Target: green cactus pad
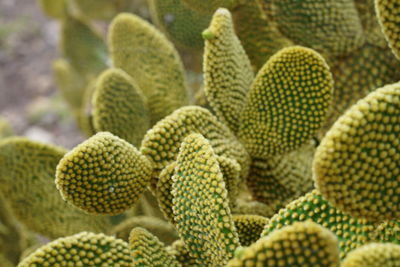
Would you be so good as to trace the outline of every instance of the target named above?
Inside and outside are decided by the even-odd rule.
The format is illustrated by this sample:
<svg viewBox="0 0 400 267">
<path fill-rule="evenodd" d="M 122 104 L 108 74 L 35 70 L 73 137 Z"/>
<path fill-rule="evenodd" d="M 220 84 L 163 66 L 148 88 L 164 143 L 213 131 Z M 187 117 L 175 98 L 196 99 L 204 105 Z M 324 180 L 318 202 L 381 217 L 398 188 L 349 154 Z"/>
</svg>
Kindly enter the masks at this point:
<svg viewBox="0 0 400 267">
<path fill-rule="evenodd" d="M 264 217 L 256 215 L 233 215 L 232 218 L 234 222 L 235 226 L 237 230 L 241 246 L 249 246 L 257 241 L 261 236 L 261 234 L 265 226 L 268 222 L 268 219 Z"/>
<path fill-rule="evenodd" d="M 171 246 L 167 247 L 167 249 L 168 253 L 172 255 L 181 263 L 182 267 L 201 267 L 204 265 L 200 264 L 197 264 L 195 258 L 191 257 L 187 248 L 182 240 L 176 240 Z"/>
<path fill-rule="evenodd" d="M 400 218 L 400 200 L 398 196 L 400 189 L 399 176 L 400 156 L 400 144 L 399 140 L 400 130 L 400 84 L 392 84 L 376 90 L 348 110 L 332 127 L 323 139 L 315 154 L 314 167 L 315 178 L 317 187 L 325 198 L 334 206 L 355 217 L 366 218 L 372 220 L 382 221 Z"/>
<path fill-rule="evenodd" d="M 239 244 L 239 239 L 231 215 L 225 183 L 216 158 L 209 141 L 199 134 L 192 134 L 187 137 L 183 141 L 177 161 L 176 173 L 173 177 L 173 210 L 175 215 L 176 227 L 181 238 L 187 246 L 190 256 L 195 257 L 197 264 L 210 265 L 224 265 L 233 255 L 234 250 Z"/>
<path fill-rule="evenodd" d="M 176 260 L 174 256 L 168 253 L 164 244 L 159 241 L 158 238 L 143 228 L 137 227 L 132 230 L 130 234 L 129 241 L 129 246 L 132 252 L 131 253 L 133 260 L 133 267 L 155 267 L 162 266 L 181 267 L 180 263 Z"/>
<path fill-rule="evenodd" d="M 178 236 L 173 226 L 165 221 L 155 217 L 149 216 L 135 216 L 125 220 L 121 223 L 113 228 L 110 233 L 111 235 L 128 242 L 130 233 L 134 228 L 139 227 L 144 228 L 155 235 L 163 242 L 166 244 L 170 244 L 177 240 Z"/>
<path fill-rule="evenodd" d="M 153 21 L 168 37 L 175 44 L 182 47 L 197 50 L 204 48 L 204 43 L 201 34 L 203 30 L 207 27 L 211 19 L 211 16 L 200 13 L 190 8 L 183 4 L 183 0 L 148 0 Z"/>
<path fill-rule="evenodd" d="M 400 80 L 400 63 L 393 55 L 389 47 L 382 48 L 375 45 L 365 44 L 364 46 L 345 57 L 333 59 L 330 65 L 335 84 L 332 109 L 325 124 L 324 129 L 325 133 L 342 114 L 359 100 L 378 88 L 398 81 Z"/>
<path fill-rule="evenodd" d="M 327 0 L 323 1 L 315 0 L 273 0 L 274 8 L 273 16 L 278 25 L 279 30 L 288 38 L 292 40 L 297 44 L 315 49 L 316 50 L 337 56 L 344 55 L 360 47 L 364 42 L 364 38 L 362 25 L 355 4 L 353 0 Z"/>
<path fill-rule="evenodd" d="M 400 247 L 399 245 L 387 243 L 388 244 L 379 244 L 373 243 L 364 246 L 353 251 L 349 254 L 343 262 L 342 266 L 345 267 L 393 267 L 400 266 Z"/>
<path fill-rule="evenodd" d="M 171 193 L 173 183 L 172 178 L 175 173 L 175 169 L 178 163 L 174 162 L 165 167 L 160 173 L 155 194 L 158 200 L 159 206 L 165 217 L 167 219 L 172 223 L 175 224 L 173 210 L 173 203 L 172 205 L 173 198 L 172 191 Z M 240 167 L 236 161 L 222 156 L 216 156 L 217 160 L 225 182 L 231 207 L 235 206 L 238 194 L 240 193 L 239 189 L 240 179 Z"/>
<path fill-rule="evenodd" d="M 248 177 L 246 182 L 253 198 L 272 207 L 276 210 L 283 207 L 291 201 L 299 197 L 312 190 L 314 182 L 312 178 L 312 164 L 316 145 L 312 142 L 289 154 L 278 156 L 266 159 L 253 158 Z"/>
<path fill-rule="evenodd" d="M 57 239 L 45 245 L 31 254 L 20 263 L 17 267 L 71 266 L 109 266 L 132 267 L 132 260 L 130 256 L 129 246 L 125 241 L 101 234 L 96 234 L 85 232 L 84 232 L 71 236 Z"/>
<path fill-rule="evenodd" d="M 203 13 L 208 14 L 212 14 L 219 8 L 226 8 L 231 9 L 235 7 L 239 4 L 239 0 L 206 0 L 202 1 L 194 0 L 181 0 L 190 7 Z"/>
<path fill-rule="evenodd" d="M 43 144 L 31 141 L 25 138 L 17 137 L 13 137 L 0 140 L 0 194 L 7 196 L 6 200 L 16 218 L 31 230 L 41 234 L 50 238 L 56 238 L 67 235 L 71 235 L 81 231 L 93 231 L 97 232 L 104 231 L 109 225 L 108 219 L 88 215 L 72 207 L 63 201 L 58 192 L 54 183 L 54 174 L 57 164 L 66 152 L 64 149 L 50 145 Z"/>
<path fill-rule="evenodd" d="M 276 26 L 269 18 L 265 16 L 257 3 L 258 0 L 247 0 L 241 2 L 239 6 L 232 11 L 232 14 L 236 32 L 247 54 L 248 55 L 255 70 L 259 70 L 271 56 L 284 47 L 293 45 L 292 41 L 283 36 L 279 31 Z"/>
<path fill-rule="evenodd" d="M 272 217 L 262 233 L 262 236 L 266 236 L 276 229 L 279 229 L 294 222 L 311 220 L 314 222 L 319 224 L 333 232 L 339 238 L 339 247 L 341 251 L 341 258 L 344 258 L 348 252 L 371 241 L 370 238 L 375 228 L 374 224 L 364 219 L 358 219 L 350 216 L 335 208 L 324 199 L 317 190 L 313 190 L 313 191 L 298 199 L 292 202 Z"/>
<path fill-rule="evenodd" d="M 115 67 L 123 69 L 126 72 L 136 81 L 139 87 L 148 100 L 148 104 L 152 123 L 155 123 L 180 107 L 188 104 L 187 89 L 184 71 L 182 63 L 177 52 L 169 40 L 149 23 L 134 15 L 130 14 L 119 14 L 113 21 L 110 26 L 109 35 L 109 45 L 113 63 Z"/>
<path fill-rule="evenodd" d="M 64 17 L 66 10 L 66 0 L 39 0 L 39 3 L 42 9 L 46 15 L 53 18 L 60 19 Z"/>
<path fill-rule="evenodd" d="M 262 266 L 275 267 L 279 267 L 283 266 L 288 267 L 339 267 L 340 265 L 338 245 L 337 238 L 328 230 L 313 222 L 298 222 L 273 232 L 268 236 L 261 239 L 254 244 L 247 248 L 244 248 L 239 257 L 234 259 L 229 262 L 228 267 Z"/>
<path fill-rule="evenodd" d="M 212 38 L 205 38 L 205 45 L 203 69 L 204 71 L 204 89 L 208 101 L 220 120 L 226 123 L 234 132 L 238 130 L 240 121 L 238 120 L 246 102 L 247 93 L 253 80 L 254 76 L 251 64 L 240 42 L 235 33 L 230 12 L 225 9 L 218 9 L 214 15 L 210 26 L 206 31 L 214 37 Z"/>
<path fill-rule="evenodd" d="M 129 142 L 136 147 L 139 147 L 142 139 L 150 126 L 149 112 L 147 106 L 147 101 L 133 79 L 123 71 L 119 69 L 109 69 L 102 73 L 97 80 L 96 88 L 92 99 L 93 111 L 93 125 L 97 131 L 108 131 Z"/>
<path fill-rule="evenodd" d="M 107 132 L 100 132 L 82 143 L 69 152 L 62 158 L 57 167 L 56 176 L 56 184 L 63 198 L 77 207 L 89 213 L 100 214 L 108 214 L 113 215 L 118 214 L 132 207 L 149 184 L 152 170 L 150 163 L 136 148 L 127 142 Z"/>
<path fill-rule="evenodd" d="M 400 38 L 400 23 L 398 19 L 400 12 L 400 3 L 396 0 L 375 0 L 378 19 L 381 26 L 383 32 L 393 52 L 398 59 L 400 59 L 400 44 L 399 46 Z"/>
<path fill-rule="evenodd" d="M 141 152 L 149 158 L 154 166 L 157 173 L 161 172 L 165 167 L 175 161 L 177 157 L 181 143 L 186 136 L 192 133 L 199 133 L 209 140 L 215 152 L 219 156 L 224 156 L 228 158 L 236 160 L 240 164 L 242 177 L 247 176 L 249 161 L 249 157 L 243 146 L 226 126 L 218 121 L 209 111 L 203 108 L 195 106 L 187 106 L 179 109 L 156 124 L 152 129 L 148 131 L 144 138 L 142 143 Z"/>
<path fill-rule="evenodd" d="M 65 58 L 71 65 L 75 69 L 84 77 L 91 78 L 95 76 L 101 71 L 106 68 L 107 54 L 107 49 L 105 43 L 99 33 L 94 30 L 89 23 L 81 19 L 70 17 L 72 16 L 67 16 L 62 20 L 61 27 L 61 35 L 60 46 L 62 53 Z"/>
<path fill-rule="evenodd" d="M 296 46 L 283 49 L 270 58 L 257 75 L 249 92 L 248 100 L 242 115 L 239 135 L 244 143 L 250 154 L 254 157 L 266 158 L 287 153 L 299 148 L 313 137 L 324 121 L 330 104 L 333 87 L 332 76 L 324 59 L 316 52 L 307 48 Z"/>
<path fill-rule="evenodd" d="M 383 242 L 394 243 L 400 245 L 400 222 L 398 221 L 387 221 L 383 223 L 376 227 L 376 229 L 372 235 L 372 239 L 376 242 Z"/>
</svg>

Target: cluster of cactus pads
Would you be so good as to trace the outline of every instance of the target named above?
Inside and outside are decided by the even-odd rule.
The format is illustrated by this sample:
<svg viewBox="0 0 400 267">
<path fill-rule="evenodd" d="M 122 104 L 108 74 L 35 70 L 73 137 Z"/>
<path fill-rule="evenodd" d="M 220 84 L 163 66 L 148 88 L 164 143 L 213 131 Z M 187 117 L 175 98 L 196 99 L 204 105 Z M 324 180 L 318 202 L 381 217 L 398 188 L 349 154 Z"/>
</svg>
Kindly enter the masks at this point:
<svg viewBox="0 0 400 267">
<path fill-rule="evenodd" d="M 6 123 L 0 119 L 0 262 L 8 267 L 19 262 L 19 267 L 70 266 L 266 266 L 400 267 L 400 82 L 400 45 L 400 0 L 201 0 L 149 0 L 148 4 L 156 27 L 139 17 L 127 12 L 132 1 L 114 0 L 41 0 L 42 5 L 47 14 L 60 20 L 62 58 L 54 64 L 56 81 L 88 139 L 71 150 L 14 136 Z M 182 61 L 172 42 L 195 52 L 203 51 L 204 95 L 207 105 L 195 105 Z M 106 43 L 91 25 L 93 19 L 112 19 Z"/>
</svg>

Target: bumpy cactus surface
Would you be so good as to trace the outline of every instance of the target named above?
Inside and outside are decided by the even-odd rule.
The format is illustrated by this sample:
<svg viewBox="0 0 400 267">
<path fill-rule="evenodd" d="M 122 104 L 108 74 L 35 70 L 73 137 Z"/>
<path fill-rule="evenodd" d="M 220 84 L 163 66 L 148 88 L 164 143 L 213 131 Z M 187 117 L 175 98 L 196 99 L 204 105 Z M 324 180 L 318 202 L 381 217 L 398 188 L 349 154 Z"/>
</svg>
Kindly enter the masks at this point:
<svg viewBox="0 0 400 267">
<path fill-rule="evenodd" d="M 47 14 L 59 20 L 61 27 L 61 58 L 54 63 L 56 81 L 87 139 L 69 151 L 49 144 L 42 144 L 20 137 L 10 137 L 13 133 L 0 125 L 0 260 L 22 267 L 41 266 L 314 266 L 348 267 L 369 266 L 389 267 L 399 265 L 400 225 L 399 221 L 400 125 L 400 65 L 398 60 L 399 2 L 387 0 L 260 0 L 236 1 L 148 0 L 149 8 L 154 25 L 132 13 L 129 1 L 100 1 L 82 0 L 42 1 L 42 5 Z M 199 66 L 191 66 L 188 59 L 203 53 L 203 75 L 197 73 Z M 105 37 L 93 29 L 111 20 Z M 203 107 L 198 106 L 191 97 L 196 93 L 203 96 Z M 200 90 L 192 86 L 194 78 L 201 81 Z M 7 246 L 10 240 L 17 240 L 13 246 Z"/>
</svg>

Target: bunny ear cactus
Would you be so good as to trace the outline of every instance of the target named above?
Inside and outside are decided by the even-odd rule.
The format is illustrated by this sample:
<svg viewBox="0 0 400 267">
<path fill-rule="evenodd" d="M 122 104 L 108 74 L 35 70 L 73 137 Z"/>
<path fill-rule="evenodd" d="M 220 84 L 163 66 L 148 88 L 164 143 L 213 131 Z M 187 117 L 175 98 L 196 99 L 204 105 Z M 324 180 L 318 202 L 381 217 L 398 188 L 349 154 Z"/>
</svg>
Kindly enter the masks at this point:
<svg viewBox="0 0 400 267">
<path fill-rule="evenodd" d="M 397 59 L 400 59 L 400 48 L 399 44 L 400 38 L 400 24 L 397 18 L 400 14 L 400 5 L 398 1 L 394 0 L 375 0 L 377 15 L 384 35 Z"/>
<path fill-rule="evenodd" d="M 138 147 L 144 135 L 150 126 L 150 122 L 149 111 L 147 107 L 147 102 L 140 89 L 132 78 L 123 71 L 118 69 L 109 69 L 101 74 L 97 80 L 96 88 L 92 99 L 93 113 L 93 126 L 97 132 L 108 131 L 120 137 Z"/>
<path fill-rule="evenodd" d="M 153 124 L 168 115 L 176 109 L 189 103 L 187 88 L 183 66 L 178 54 L 174 47 L 162 34 L 146 21 L 134 15 L 128 14 L 120 14 L 112 21 L 109 32 L 109 47 L 112 60 L 114 66 L 123 70 L 135 80 L 144 95 L 148 100 L 151 122 Z"/>
<path fill-rule="evenodd" d="M 72 9 L 73 13 L 77 13 L 78 16 L 93 19 L 100 19 L 105 20 L 113 18 L 119 12 L 123 11 L 129 8 L 131 0 L 111 0 L 113 1 L 107 0 L 69 0 L 69 4 L 71 9 Z"/>
<path fill-rule="evenodd" d="M 132 266 L 132 261 L 128 244 L 122 240 L 102 234 L 96 234 L 87 232 L 83 232 L 75 235 L 58 239 L 51 242 L 37 250 L 22 261 L 17 267 L 48 266 L 115 266 L 128 267 Z"/>
<path fill-rule="evenodd" d="M 61 148 L 34 142 L 20 137 L 12 137 L 0 140 L 0 181 L 2 185 L 0 191 L 5 196 L 7 196 L 6 200 L 16 218 L 31 230 L 51 238 L 56 238 L 62 236 L 73 234 L 80 231 L 88 230 L 98 232 L 103 231 L 111 225 L 107 217 L 99 218 L 85 214 L 67 204 L 61 199 L 54 183 L 54 171 L 57 164 L 64 155 L 66 151 Z"/>
<path fill-rule="evenodd" d="M 207 0 L 203 1 L 193 0 L 182 0 L 183 2 L 194 9 L 207 14 L 207 13 L 210 14 L 214 13 L 217 9 L 222 7 L 225 8 L 231 9 L 235 7 L 239 4 L 240 0 Z"/>
<path fill-rule="evenodd" d="M 38 1 L 42 9 L 45 13 L 48 16 L 53 18 L 60 19 L 64 17 L 66 13 L 65 14 L 66 10 L 67 7 L 66 0 L 40 0 Z"/>
<path fill-rule="evenodd" d="M 211 19 L 211 16 L 200 13 L 185 5 L 182 0 L 148 0 L 150 10 L 152 19 L 155 25 L 163 31 L 168 37 L 171 40 L 179 47 L 187 48 L 193 50 L 200 50 L 204 47 L 204 43 L 200 33 L 208 26 Z"/>
<path fill-rule="evenodd" d="M 124 140 L 107 132 L 100 132 L 76 147 L 62 158 L 57 167 L 56 178 L 56 184 L 63 198 L 86 212 L 96 214 L 118 214 L 132 207 L 137 201 L 139 197 L 145 190 L 150 181 L 152 171 L 152 167 L 150 163 L 135 147 Z"/>
<path fill-rule="evenodd" d="M 330 103 L 333 86 L 332 76 L 324 59 L 317 53 L 310 49 L 296 46 L 283 49 L 273 56 L 269 60 L 259 72 L 256 77 L 249 92 L 247 102 L 242 114 L 239 135 L 251 156 L 265 158 L 287 153 L 300 147 L 314 136 L 325 120 Z"/>
<path fill-rule="evenodd" d="M 333 126 L 321 142 L 315 155 L 314 168 L 316 183 L 322 195 L 336 207 L 356 217 L 379 221 L 399 219 L 400 205 L 398 195 L 400 191 L 399 174 L 400 159 L 398 155 L 400 148 L 399 138 L 400 132 L 400 84 L 396 83 L 376 90 L 360 101 L 346 112 Z"/>
<path fill-rule="evenodd" d="M 195 258 L 197 264 L 212 265 L 224 265 L 233 255 L 235 248 L 239 246 L 239 239 L 234 225 L 229 207 L 225 183 L 213 150 L 209 141 L 199 134 L 191 134 L 185 138 L 181 146 L 179 155 L 177 161 L 176 173 L 173 177 L 173 210 L 175 215 L 176 227 L 181 238 L 185 243 L 189 251 L 190 256 Z"/>
<path fill-rule="evenodd" d="M 371 241 L 372 236 L 376 227 L 374 223 L 364 219 L 358 219 L 351 216 L 334 207 L 326 200 L 325 200 L 317 190 L 314 190 L 295 200 L 282 209 L 270 219 L 268 224 L 265 227 L 262 236 L 267 236 L 272 233 L 275 229 L 280 229 L 287 225 L 291 225 L 295 222 L 310 220 L 321 225 L 334 233 L 339 239 L 340 257 L 344 258 L 350 251 Z"/>
<path fill-rule="evenodd" d="M 364 42 L 363 29 L 361 23 L 355 4 L 353 0 L 327 0 L 322 2 L 314 0 L 305 0 L 301 1 L 293 0 L 271 0 L 274 6 L 273 19 L 278 25 L 279 30 L 288 38 L 292 40 L 297 44 L 309 47 L 319 51 L 338 56 L 348 53 L 361 46 Z"/>
<path fill-rule="evenodd" d="M 312 222 L 298 222 L 291 225 L 275 231 L 268 236 L 261 239 L 247 248 L 243 248 L 237 252 L 237 258 L 230 261 L 227 266 L 232 267 L 259 266 L 277 267 L 281 266 L 302 267 L 340 267 L 338 244 L 337 239 L 331 232 L 317 224 Z"/>
<path fill-rule="evenodd" d="M 379 244 L 373 243 L 364 246 L 353 251 L 347 256 L 343 263 L 342 267 L 366 267 L 364 266 L 373 267 L 383 267 L 381 266 L 390 267 L 400 266 L 400 246 L 398 245 L 388 243 L 386 244 Z"/>
<path fill-rule="evenodd" d="M 129 242 L 129 246 L 131 250 L 131 254 L 133 259 L 133 263 L 132 267 L 140 267 L 144 266 L 153 267 L 163 266 L 180 267 L 181 265 L 175 258 L 174 256 L 168 253 L 166 248 L 164 244 L 158 240 L 158 238 L 146 230 L 142 228 L 138 227 L 133 229 L 130 234 Z"/>
<path fill-rule="evenodd" d="M 233 27 L 231 15 L 227 9 L 218 9 L 214 15 L 209 28 L 202 33 L 205 40 L 204 63 L 204 80 L 205 78 L 204 88 L 206 95 L 208 101 L 219 118 L 227 124 L 233 132 L 237 131 L 239 127 L 239 117 L 246 101 L 247 93 L 254 76 L 251 64 L 239 40 L 236 35 Z"/>
<path fill-rule="evenodd" d="M 265 226 L 268 222 L 268 219 L 264 217 L 256 215 L 233 215 L 232 217 L 235 226 L 237 230 L 241 246 L 249 246 L 255 242 L 259 239 L 263 230 Z"/>
</svg>

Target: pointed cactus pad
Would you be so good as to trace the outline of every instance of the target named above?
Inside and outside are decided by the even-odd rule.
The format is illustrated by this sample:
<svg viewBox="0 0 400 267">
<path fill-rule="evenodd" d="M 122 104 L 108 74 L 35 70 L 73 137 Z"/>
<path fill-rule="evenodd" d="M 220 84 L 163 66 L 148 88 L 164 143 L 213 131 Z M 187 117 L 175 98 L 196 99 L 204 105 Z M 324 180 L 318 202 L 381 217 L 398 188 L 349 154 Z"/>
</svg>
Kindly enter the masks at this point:
<svg viewBox="0 0 400 267">
<path fill-rule="evenodd" d="M 340 267 L 339 252 L 337 238 L 328 230 L 313 222 L 308 221 L 306 222 L 297 222 L 290 226 L 285 227 L 272 233 L 268 236 L 261 239 L 249 247 L 238 251 L 238 257 L 229 262 L 228 267 L 264 266 L 273 267 L 287 266 L 296 267 Z"/>
<path fill-rule="evenodd" d="M 132 230 L 130 234 L 129 241 L 129 245 L 132 252 L 133 263 L 132 267 L 157 267 L 161 266 L 180 267 L 181 265 L 174 256 L 168 253 L 164 244 L 158 240 L 158 238 L 146 230 L 140 227 L 137 227 Z"/>
<path fill-rule="evenodd" d="M 400 144 L 399 140 L 400 134 L 400 83 L 388 85 L 371 93 L 348 110 L 332 127 L 321 142 L 315 155 L 314 168 L 316 183 L 322 195 L 337 208 L 356 217 L 379 221 L 400 219 L 400 201 L 399 197 L 400 189 Z"/>
<path fill-rule="evenodd" d="M 147 106 L 147 102 L 136 83 L 128 74 L 121 70 L 112 68 L 103 72 L 97 80 L 96 88 L 92 99 L 93 113 L 93 123 L 96 131 L 108 131 L 122 138 L 137 147 L 139 147 L 143 137 L 150 126 L 150 121 L 149 112 Z"/>
<path fill-rule="evenodd" d="M 239 246 L 239 239 L 231 214 L 229 206 L 228 195 L 220 168 L 216 157 L 209 141 L 199 134 L 191 134 L 185 138 L 181 146 L 180 153 L 178 157 L 176 171 L 173 177 L 173 211 L 175 215 L 176 228 L 181 238 L 187 246 L 191 257 L 195 258 L 197 263 L 207 266 L 223 266 L 233 255 L 234 250 Z"/>
<path fill-rule="evenodd" d="M 86 212 L 97 214 L 118 214 L 133 206 L 149 184 L 152 170 L 150 163 L 135 147 L 122 139 L 107 132 L 100 132 L 76 147 L 62 158 L 57 167 L 56 176 L 56 184 L 63 198 Z"/>
<path fill-rule="evenodd" d="M 17 267 L 60 266 L 109 266 L 132 267 L 132 262 L 128 245 L 125 241 L 101 234 L 83 232 L 72 236 L 60 238 L 49 243 L 35 251 L 21 262 Z"/>
<path fill-rule="evenodd" d="M 333 89 L 333 79 L 325 60 L 315 51 L 304 47 L 296 46 L 283 49 L 270 58 L 257 75 L 249 92 L 247 103 L 242 114 L 239 135 L 252 156 L 265 158 L 290 152 L 300 147 L 312 138 L 324 122 L 331 101 Z"/>
</svg>

